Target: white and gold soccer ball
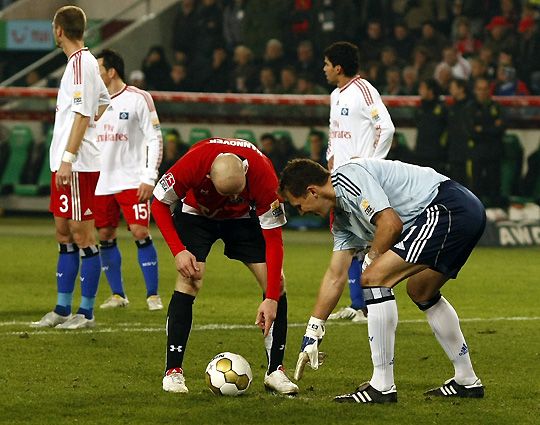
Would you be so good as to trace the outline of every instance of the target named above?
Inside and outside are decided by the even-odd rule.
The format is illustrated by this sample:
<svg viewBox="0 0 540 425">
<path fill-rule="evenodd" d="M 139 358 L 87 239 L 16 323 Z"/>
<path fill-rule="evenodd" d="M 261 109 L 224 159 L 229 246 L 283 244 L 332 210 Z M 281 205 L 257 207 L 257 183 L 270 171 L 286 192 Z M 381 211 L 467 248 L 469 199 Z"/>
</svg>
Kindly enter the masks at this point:
<svg viewBox="0 0 540 425">
<path fill-rule="evenodd" d="M 238 354 L 228 352 L 224 352 L 216 355 L 207 366 L 205 375 L 207 385 L 214 394 L 218 395 L 237 396 L 246 392 L 249 387 L 253 377 L 250 365 L 246 359 Z"/>
</svg>

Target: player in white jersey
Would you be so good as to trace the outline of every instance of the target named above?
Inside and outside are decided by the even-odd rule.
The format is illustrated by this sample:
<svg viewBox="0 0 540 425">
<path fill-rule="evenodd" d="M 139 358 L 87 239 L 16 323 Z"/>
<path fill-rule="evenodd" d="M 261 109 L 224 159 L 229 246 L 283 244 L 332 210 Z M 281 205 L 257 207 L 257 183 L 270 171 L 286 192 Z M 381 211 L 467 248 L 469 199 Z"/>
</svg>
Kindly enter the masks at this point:
<svg viewBox="0 0 540 425">
<path fill-rule="evenodd" d="M 83 36 L 86 24 L 86 17 L 83 10 L 74 6 L 64 6 L 57 11 L 53 20 L 53 32 L 56 43 L 68 57 L 68 62 L 60 84 L 57 100 L 53 137 L 50 150 L 51 188 L 50 209 L 54 216 L 59 252 L 57 268 L 57 303 L 55 309 L 47 314 L 39 321 L 31 324 L 36 327 L 55 327 L 69 330 L 95 326 L 93 310 L 100 274 L 100 260 L 94 234 L 94 194 L 99 172 L 99 154 L 95 141 L 95 123 L 110 102 L 110 97 L 100 76 L 97 61 L 84 45 Z M 80 262 L 81 298 L 80 308 L 75 315 L 71 314 L 72 296 Z"/>
<path fill-rule="evenodd" d="M 112 50 L 106 49 L 97 56 L 101 76 L 111 96 L 111 103 L 97 125 L 97 139 L 101 154 L 101 168 L 96 190 L 95 224 L 99 234 L 101 262 L 113 294 L 99 307 L 110 308 L 127 306 L 129 302 L 124 291 L 121 269 L 121 255 L 116 242 L 117 230 L 121 211 L 135 240 L 138 260 L 145 281 L 147 303 L 150 310 L 159 310 L 163 308 L 162 302 L 158 294 L 158 264 L 157 253 L 149 232 L 150 209 L 149 203 L 158 175 L 158 168 L 161 162 L 163 147 L 160 124 L 153 100 L 148 93 L 135 87 L 129 86 L 124 82 L 124 61 L 118 53 Z"/>
<path fill-rule="evenodd" d="M 384 159 L 389 151 L 395 127 L 378 91 L 369 82 L 358 75 L 359 61 L 358 47 L 353 44 L 346 42 L 335 42 L 324 50 L 324 70 L 328 83 L 338 86 L 331 92 L 330 107 L 329 138 L 327 153 L 328 167 L 331 171 L 354 158 L 377 158 Z M 346 319 L 354 321 L 366 321 L 362 311 L 365 307 L 360 281 L 361 277 L 361 264 L 355 256 L 352 261 L 349 271 L 349 285 L 351 304 L 331 315 L 329 319 Z"/>
<path fill-rule="evenodd" d="M 294 378 L 301 379 L 306 363 L 316 370 L 320 362 L 318 347 L 325 333 L 325 322 L 341 296 L 347 267 L 356 251 L 370 247 L 364 259 L 363 290 L 368 310 L 368 331 L 373 367 L 372 378 L 352 392 L 335 397 L 335 402 L 376 403 L 397 402 L 397 393 L 394 381 L 394 343 L 398 317 L 397 307 L 392 287 L 407 278 L 407 294 L 424 313 L 432 330 L 454 367 L 454 375 L 441 386 L 425 392 L 428 397 L 460 398 L 483 398 L 484 388 L 472 366 L 468 346 L 461 331 L 457 313 L 440 292 L 445 282 L 456 277 L 483 233 L 486 222 L 485 209 L 479 200 L 466 188 L 431 169 L 400 162 L 375 159 L 356 159 L 339 167 L 332 173 L 309 159 L 298 159 L 289 162 L 282 174 L 279 190 L 292 206 L 297 208 L 301 214 L 310 212 L 323 216 L 334 210 L 334 252 L 320 286 L 318 298 L 304 336 Z"/>
</svg>

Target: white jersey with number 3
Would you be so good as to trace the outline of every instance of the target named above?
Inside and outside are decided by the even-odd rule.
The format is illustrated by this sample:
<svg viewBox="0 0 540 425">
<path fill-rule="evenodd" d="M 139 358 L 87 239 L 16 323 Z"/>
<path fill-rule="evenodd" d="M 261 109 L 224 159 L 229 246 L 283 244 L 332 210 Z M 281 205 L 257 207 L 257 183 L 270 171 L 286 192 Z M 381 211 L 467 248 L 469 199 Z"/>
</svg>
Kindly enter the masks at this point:
<svg viewBox="0 0 540 425">
<path fill-rule="evenodd" d="M 121 91 L 111 96 L 111 103 L 97 124 L 97 139 L 99 148 L 101 152 L 101 164 L 100 175 L 96 190 L 96 195 L 104 195 L 117 193 L 127 189 L 136 189 L 143 183 L 154 186 L 158 176 L 158 168 L 161 162 L 163 146 L 160 124 L 152 97 L 147 92 L 131 86 L 125 86 Z"/>
<path fill-rule="evenodd" d="M 395 127 L 378 91 L 367 81 L 355 75 L 345 86 L 335 89 L 331 94 L 331 104 L 329 130 L 329 141 L 327 153 L 327 159 L 334 157 L 333 170 L 354 158 L 373 158 L 384 159 L 389 151 Z"/>
<path fill-rule="evenodd" d="M 72 170 L 86 172 L 99 171 L 99 152 L 96 144 L 95 123 L 94 118 L 98 111 L 98 106 L 111 103 L 109 94 L 100 76 L 98 63 L 94 56 L 86 48 L 77 51 L 70 56 L 60 84 L 58 93 L 54 128 L 50 151 L 50 171 L 57 171 L 60 166 L 63 154 L 66 148 L 76 113 L 90 118 L 89 124 L 77 153 L 76 159 L 72 166 Z"/>
</svg>

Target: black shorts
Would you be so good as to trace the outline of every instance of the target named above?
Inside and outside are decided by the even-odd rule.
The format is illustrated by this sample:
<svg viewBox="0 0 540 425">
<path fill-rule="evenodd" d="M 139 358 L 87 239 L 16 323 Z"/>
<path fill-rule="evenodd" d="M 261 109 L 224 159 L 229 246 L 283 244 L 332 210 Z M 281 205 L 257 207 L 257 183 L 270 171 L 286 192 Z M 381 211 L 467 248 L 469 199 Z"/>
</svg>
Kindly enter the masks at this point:
<svg viewBox="0 0 540 425">
<path fill-rule="evenodd" d="M 486 221 L 485 211 L 483 205 L 473 193 L 455 181 L 449 180 L 440 183 L 438 194 L 431 204 L 416 218 L 412 226 L 403 233 L 399 241 L 392 247 L 392 251 L 409 263 L 428 265 L 432 269 L 441 273 L 451 278 L 455 278 L 484 232 Z"/>
<path fill-rule="evenodd" d="M 216 240 L 222 239 L 225 245 L 224 253 L 228 258 L 237 260 L 247 263 L 266 263 L 265 244 L 258 218 L 249 218 L 218 220 L 182 212 L 177 209 L 174 215 L 174 221 L 176 230 L 185 246 L 196 258 L 200 262 L 205 262 L 212 246 Z"/>
</svg>

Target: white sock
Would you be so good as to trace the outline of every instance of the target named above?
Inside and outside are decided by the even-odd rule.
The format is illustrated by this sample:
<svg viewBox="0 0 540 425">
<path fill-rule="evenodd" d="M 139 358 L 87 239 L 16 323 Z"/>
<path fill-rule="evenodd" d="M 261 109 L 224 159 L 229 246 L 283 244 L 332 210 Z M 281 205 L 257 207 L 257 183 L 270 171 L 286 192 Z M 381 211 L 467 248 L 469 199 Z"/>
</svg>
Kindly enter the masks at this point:
<svg viewBox="0 0 540 425">
<path fill-rule="evenodd" d="M 368 305 L 368 333 L 374 370 L 370 383 L 373 388 L 380 391 L 386 391 L 392 388 L 394 384 L 394 374 L 393 370 L 394 360 L 394 346 L 398 317 L 397 305 L 395 299 L 391 299 L 383 302 Z"/>
<path fill-rule="evenodd" d="M 456 312 L 450 303 L 442 296 L 437 303 L 425 311 L 430 326 L 438 341 L 454 365 L 455 373 L 454 378 L 459 385 L 468 385 L 472 384 L 478 379 L 473 369 L 469 354 L 469 350 L 459 325 L 459 319 Z"/>
</svg>

